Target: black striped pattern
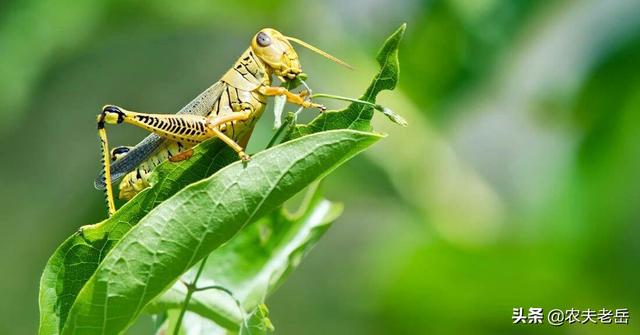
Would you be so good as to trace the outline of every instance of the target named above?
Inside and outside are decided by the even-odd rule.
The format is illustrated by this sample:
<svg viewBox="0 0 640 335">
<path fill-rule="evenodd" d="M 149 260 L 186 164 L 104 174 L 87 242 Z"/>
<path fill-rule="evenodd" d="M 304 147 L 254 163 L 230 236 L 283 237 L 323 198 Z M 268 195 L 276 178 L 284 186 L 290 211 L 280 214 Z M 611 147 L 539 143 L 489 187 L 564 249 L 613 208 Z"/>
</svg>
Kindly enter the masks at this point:
<svg viewBox="0 0 640 335">
<path fill-rule="evenodd" d="M 201 140 L 190 138 L 194 136 L 201 137 L 206 136 L 206 126 L 203 120 L 190 119 L 186 116 L 182 115 L 155 115 L 135 114 L 134 119 L 143 125 L 147 129 L 153 131 L 160 131 L 163 136 L 178 141 L 197 143 Z"/>
</svg>

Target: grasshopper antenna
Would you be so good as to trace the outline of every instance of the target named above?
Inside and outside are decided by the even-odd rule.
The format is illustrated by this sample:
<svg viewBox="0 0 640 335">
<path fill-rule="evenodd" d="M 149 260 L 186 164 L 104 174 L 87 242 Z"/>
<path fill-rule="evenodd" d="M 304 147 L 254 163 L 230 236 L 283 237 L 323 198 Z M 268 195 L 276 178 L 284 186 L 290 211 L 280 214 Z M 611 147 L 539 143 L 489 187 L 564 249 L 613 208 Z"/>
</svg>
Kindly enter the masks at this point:
<svg viewBox="0 0 640 335">
<path fill-rule="evenodd" d="M 345 62 L 325 52 L 320 49 L 301 40 L 293 37 L 286 36 L 284 37 L 288 40 L 296 43 L 329 59 L 334 62 L 350 69 L 353 70 L 353 67 Z"/>
</svg>

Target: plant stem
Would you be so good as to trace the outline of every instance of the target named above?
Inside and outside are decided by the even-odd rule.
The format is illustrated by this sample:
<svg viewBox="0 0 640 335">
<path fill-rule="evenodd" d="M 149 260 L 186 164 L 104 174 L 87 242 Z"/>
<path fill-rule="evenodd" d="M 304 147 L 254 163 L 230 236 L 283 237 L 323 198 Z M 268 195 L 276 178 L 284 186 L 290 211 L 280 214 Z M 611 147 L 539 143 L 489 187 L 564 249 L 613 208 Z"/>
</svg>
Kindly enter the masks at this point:
<svg viewBox="0 0 640 335">
<path fill-rule="evenodd" d="M 194 292 L 198 291 L 197 290 L 196 284 L 204 269 L 208 256 L 207 254 L 202 260 L 195 276 L 191 284 L 186 285 L 187 291 L 184 301 L 173 332 L 173 335 L 178 335 L 181 327 L 182 321 L 186 312 L 188 304 Z"/>
<path fill-rule="evenodd" d="M 235 303 L 240 313 L 241 318 L 244 326 L 248 330 L 249 326 L 247 322 L 247 317 L 245 316 L 245 312 L 240 302 L 229 289 L 219 285 L 209 285 L 211 286 L 198 287 L 194 287 L 194 292 L 209 290 L 213 289 L 221 291 L 227 294 Z"/>
</svg>

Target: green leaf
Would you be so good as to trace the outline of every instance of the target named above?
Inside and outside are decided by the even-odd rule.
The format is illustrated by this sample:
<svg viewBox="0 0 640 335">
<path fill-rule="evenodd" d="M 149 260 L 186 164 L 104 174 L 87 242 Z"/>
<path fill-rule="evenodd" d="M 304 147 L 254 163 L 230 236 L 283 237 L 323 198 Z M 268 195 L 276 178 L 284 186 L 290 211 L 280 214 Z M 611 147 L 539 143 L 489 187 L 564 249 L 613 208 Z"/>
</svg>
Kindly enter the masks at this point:
<svg viewBox="0 0 640 335">
<path fill-rule="evenodd" d="M 313 133 L 333 129 L 354 129 L 364 131 L 371 131 L 371 126 L 370 122 L 375 110 L 370 106 L 355 103 L 351 103 L 347 108 L 337 111 L 328 111 L 323 113 L 307 124 L 294 126 L 287 135 L 286 139 L 296 138 Z M 399 79 L 398 47 L 407 25 L 403 24 L 387 39 L 378 53 L 376 58 L 381 68 L 366 91 L 360 99 L 368 102 L 375 103 L 377 94 L 383 90 L 393 90 Z"/>
<path fill-rule="evenodd" d="M 280 206 L 287 199 L 314 181 L 325 176 L 339 165 L 380 139 L 380 135 L 350 130 L 334 130 L 306 136 L 277 146 L 254 155 L 252 161 L 247 164 L 236 162 L 222 169 L 211 177 L 188 186 L 155 208 L 124 236 L 103 259 L 93 275 L 80 291 L 70 311 L 62 334 L 118 334 L 132 323 L 145 306 L 155 297 L 166 290 L 187 270 L 197 262 L 227 241 L 243 227 Z"/>
<path fill-rule="evenodd" d="M 330 222 L 331 217 L 309 216 L 317 211 L 323 197 L 314 188 L 312 199 L 299 209 L 299 218 L 289 218 L 281 211 L 266 217 L 244 229 L 227 244 L 211 254 L 204 272 L 199 281 L 199 286 L 214 284 L 222 286 L 234 293 L 234 297 L 239 300 L 245 311 L 253 311 L 277 286 L 269 280 L 281 282 L 287 274 L 295 268 L 295 264 L 291 262 L 293 255 L 289 255 L 285 264 L 280 264 L 277 270 L 271 267 L 283 261 L 281 253 L 293 244 L 305 241 L 305 245 L 299 247 L 306 252 L 314 246 L 316 241 L 325 231 L 316 229 L 314 238 L 310 236 L 300 240 L 295 240 L 295 235 L 308 232 L 308 225 L 316 226 L 315 220 Z M 343 110 L 325 112 L 308 124 L 293 126 L 287 137 L 292 138 L 316 132 L 343 127 L 367 130 L 371 129 L 370 122 L 373 112 L 373 108 L 360 104 L 352 104 Z M 238 308 L 230 297 L 221 292 L 205 292 L 195 292 L 188 307 L 192 311 L 212 320 L 224 327 L 233 330 L 237 328 L 241 321 Z M 388 38 L 378 54 L 377 59 L 381 67 L 378 73 L 361 99 L 374 103 L 376 95 L 384 89 L 393 89 L 397 83 L 399 71 L 398 56 L 398 47 L 406 26 L 402 26 Z M 149 312 L 160 312 L 167 309 L 181 307 L 187 290 L 182 283 L 178 283 L 149 306 Z M 294 238 L 293 240 L 278 238 L 280 245 L 264 246 L 260 242 L 260 231 L 258 230 L 261 225 L 265 227 L 263 232 L 273 232 Z M 196 269 L 192 269 L 183 279 L 188 283 Z"/>
<path fill-rule="evenodd" d="M 160 165 L 154 172 L 156 176 L 154 186 L 144 190 L 121 208 L 111 218 L 92 226 L 86 226 L 66 240 L 53 254 L 46 265 L 40 284 L 40 334 L 56 334 L 61 331 L 69 311 L 79 291 L 94 273 L 99 264 L 113 246 L 142 218 L 155 207 L 184 187 L 205 177 L 209 176 L 222 167 L 237 159 L 237 155 L 220 141 L 208 141 L 199 146 L 189 160 L 179 163 L 166 162 Z"/>
<path fill-rule="evenodd" d="M 179 334 L 200 335 L 265 335 L 274 333 L 274 328 L 268 316 L 269 312 L 265 305 L 260 305 L 259 308 L 255 308 L 253 312 L 247 316 L 247 322 L 243 324 L 242 328 L 233 330 L 226 329 L 214 322 L 195 313 L 187 311 L 184 317 L 183 323 L 179 330 Z M 173 330 L 176 325 L 178 310 L 169 310 L 170 317 L 162 326 L 157 334 L 173 334 Z"/>
<path fill-rule="evenodd" d="M 269 318 L 269 312 L 265 305 L 261 305 L 247 316 L 247 322 L 243 324 L 242 328 L 234 330 L 225 329 L 214 322 L 195 313 L 187 311 L 185 314 L 182 326 L 179 330 L 179 334 L 200 335 L 263 335 L 272 334 L 275 329 Z M 156 333 L 156 335 L 167 334 L 173 334 L 172 331 L 176 325 L 179 310 L 168 310 L 169 318 L 161 326 Z"/>
<path fill-rule="evenodd" d="M 40 334 L 58 334 L 64 327 L 70 309 L 84 285 L 94 274 L 99 265 L 124 235 L 154 208 L 186 186 L 210 175 L 237 159 L 237 155 L 219 141 L 208 141 L 196 147 L 193 157 L 186 161 L 178 163 L 165 162 L 155 169 L 153 186 L 143 191 L 121 208 L 113 217 L 98 224 L 85 227 L 65 241 L 54 253 L 47 263 L 41 280 L 40 291 Z M 327 112 L 307 126 L 294 127 L 284 140 L 288 140 L 320 131 L 340 128 L 341 124 L 353 129 L 370 129 L 369 123 L 371 116 L 371 109 L 353 104 L 341 112 Z M 388 39 L 378 55 L 378 60 L 382 66 L 381 70 L 363 98 L 370 101 L 375 100 L 375 95 L 384 88 L 391 89 L 396 85 L 398 71 L 397 54 L 398 44 L 404 30 L 404 25 Z M 348 114 L 342 117 L 338 114 L 342 112 Z"/>
<path fill-rule="evenodd" d="M 246 324 L 244 324 L 240 331 L 240 335 L 265 335 L 269 333 L 273 333 L 275 329 L 269 318 L 269 312 L 265 304 L 261 304 L 251 313 L 248 320 Z"/>
<path fill-rule="evenodd" d="M 243 316 L 234 300 L 238 300 L 245 314 L 249 314 L 271 294 L 297 266 L 301 260 L 313 247 L 341 212 L 343 206 L 331 202 L 323 198 L 317 184 L 310 187 L 301 206 L 293 215 L 282 208 L 266 216 L 244 228 L 227 243 L 210 254 L 204 271 L 198 281 L 198 288 L 213 285 L 221 286 L 233 293 L 233 298 L 224 292 L 217 290 L 196 291 L 193 295 L 188 308 L 228 329 L 237 331 Z M 167 292 L 147 306 L 146 312 L 158 313 L 171 309 L 180 309 L 185 299 L 186 289 L 184 283 L 178 282 Z M 193 268 L 181 278 L 185 282 L 191 282 L 196 269 Z"/>
</svg>

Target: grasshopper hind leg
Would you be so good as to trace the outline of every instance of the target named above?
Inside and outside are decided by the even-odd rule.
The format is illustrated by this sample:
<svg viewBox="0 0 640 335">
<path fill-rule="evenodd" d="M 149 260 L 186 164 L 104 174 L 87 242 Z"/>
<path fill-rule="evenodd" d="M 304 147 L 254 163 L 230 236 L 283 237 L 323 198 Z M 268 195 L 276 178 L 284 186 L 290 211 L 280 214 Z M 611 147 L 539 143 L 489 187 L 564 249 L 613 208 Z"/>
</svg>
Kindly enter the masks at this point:
<svg viewBox="0 0 640 335">
<path fill-rule="evenodd" d="M 111 154 L 109 150 L 108 140 L 106 131 L 104 127 L 105 123 L 105 118 L 104 113 L 99 116 L 98 121 L 98 132 L 101 144 L 102 154 L 101 159 L 103 170 L 105 177 L 106 183 L 104 191 L 108 210 L 109 217 L 115 213 L 115 203 L 113 197 L 113 189 L 111 183 L 111 175 L 110 171 L 111 167 Z"/>
<path fill-rule="evenodd" d="M 232 127 L 231 138 L 228 134 L 227 124 L 234 125 L 238 122 L 243 122 L 249 120 L 253 117 L 255 110 L 253 105 L 240 103 L 230 107 L 234 112 L 222 115 L 209 116 L 190 114 L 178 114 L 174 115 L 141 113 L 130 111 L 114 105 L 105 105 L 98 117 L 98 132 L 101 139 L 104 182 L 100 181 L 97 185 L 101 187 L 104 183 L 109 216 L 115 214 L 115 206 L 113 192 L 111 166 L 126 161 L 135 156 L 136 150 L 123 147 L 119 147 L 110 152 L 105 125 L 109 123 L 113 125 L 127 123 L 147 130 L 169 141 L 169 147 L 164 150 L 158 147 L 146 160 L 147 164 L 141 164 L 136 167 L 130 166 L 136 170 L 130 172 L 120 185 L 120 197 L 128 198 L 133 196 L 148 185 L 148 175 L 152 168 L 167 159 L 171 161 L 179 161 L 190 158 L 192 151 L 188 150 L 193 146 L 212 137 L 217 137 L 236 151 L 241 159 L 246 162 L 251 158 L 244 152 L 244 148 L 236 143 L 235 128 Z M 177 152 L 170 149 L 174 146 L 178 147 Z M 230 105 L 237 101 L 227 101 Z M 143 169 L 141 165 L 147 165 Z"/>
</svg>

